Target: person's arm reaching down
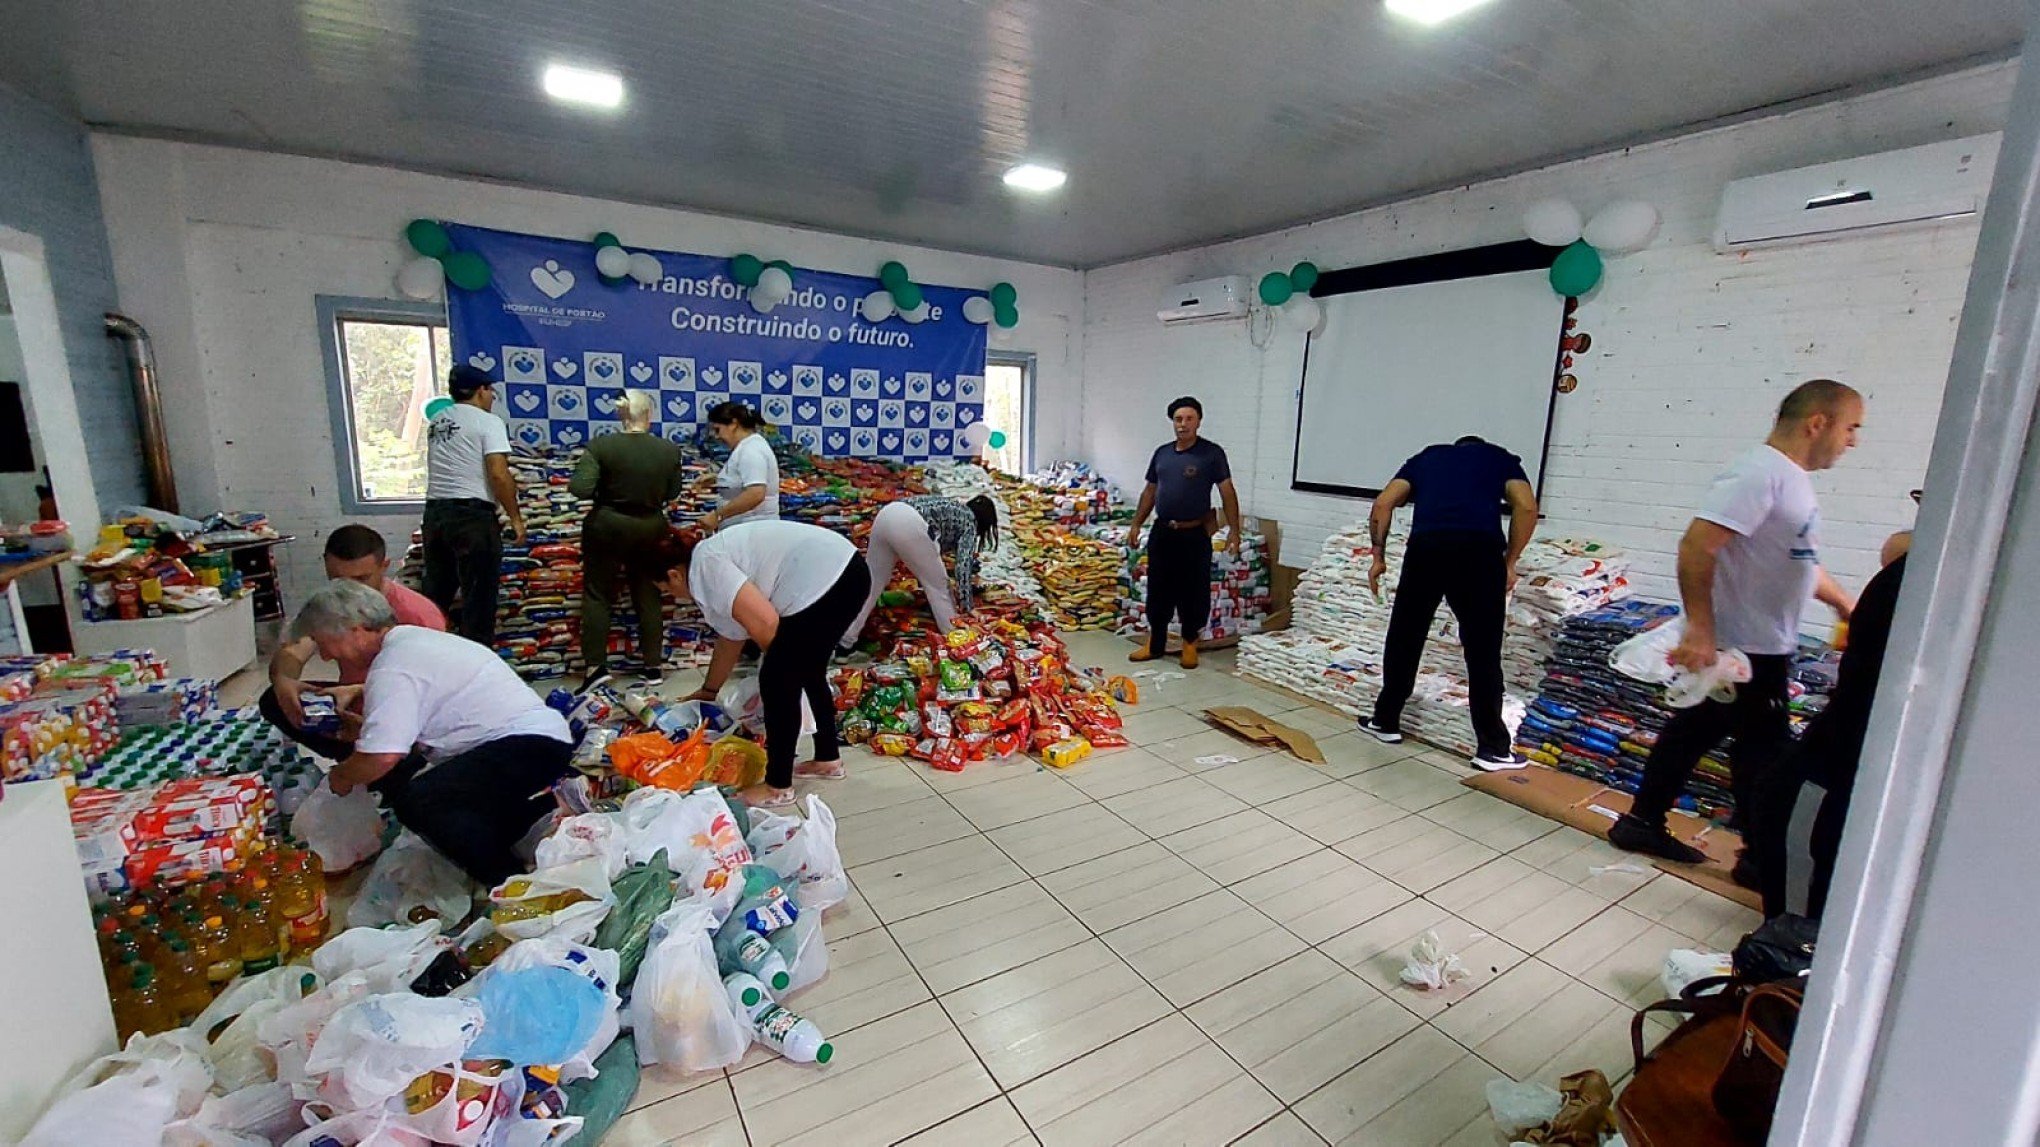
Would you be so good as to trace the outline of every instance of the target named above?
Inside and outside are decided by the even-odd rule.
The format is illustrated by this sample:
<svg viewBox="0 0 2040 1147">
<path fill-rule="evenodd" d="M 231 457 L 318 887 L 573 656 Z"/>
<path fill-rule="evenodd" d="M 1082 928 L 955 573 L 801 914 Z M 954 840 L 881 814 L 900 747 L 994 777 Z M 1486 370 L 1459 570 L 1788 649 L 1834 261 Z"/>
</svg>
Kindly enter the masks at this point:
<svg viewBox="0 0 2040 1147">
<path fill-rule="evenodd" d="M 1840 620 L 1848 621 L 1855 607 L 1855 599 L 1822 567 L 1817 567 L 1815 598 L 1830 607 Z"/>
<path fill-rule="evenodd" d="M 316 645 L 309 637 L 281 644 L 272 656 L 269 674 L 271 684 L 280 707 L 295 728 L 303 724 L 303 715 L 300 700 L 304 687 L 302 680 L 303 669 L 316 653 Z"/>
<path fill-rule="evenodd" d="M 1517 581 L 1517 563 L 1533 536 L 1538 518 L 1538 507 L 1534 492 L 1527 481 L 1517 479 L 1506 482 L 1503 495 L 1510 508 L 1510 525 L 1506 564 L 1506 592 L 1512 592 Z"/>
<path fill-rule="evenodd" d="M 718 635 L 709 666 L 705 673 L 703 687 L 681 700 L 699 700 L 714 701 L 735 668 L 743 653 L 745 642 L 740 638 L 729 638 Z"/>
<path fill-rule="evenodd" d="M 1718 656 L 1712 596 L 1719 551 L 1738 535 L 1734 530 L 1704 519 L 1694 518 L 1681 539 L 1677 553 L 1677 578 L 1681 595 L 1685 629 L 1680 644 L 1667 656 L 1670 663 L 1683 668 L 1701 670 L 1713 665 Z"/>
<path fill-rule="evenodd" d="M 373 753 L 356 751 L 332 770 L 328 777 L 328 783 L 335 795 L 346 796 L 356 788 L 379 780 L 393 769 L 404 757 L 400 753 Z"/>
<path fill-rule="evenodd" d="M 1229 478 L 1219 484 L 1218 488 L 1229 529 L 1229 535 L 1226 547 L 1227 551 L 1235 556 L 1239 553 L 1243 534 L 1243 522 L 1238 499 L 1233 481 Z"/>
<path fill-rule="evenodd" d="M 515 544 L 523 545 L 526 538 L 525 526 L 517 499 L 517 491 L 514 479 L 508 466 L 508 454 L 492 453 L 485 456 L 485 471 L 489 487 L 509 519 Z"/>
<path fill-rule="evenodd" d="M 1380 598 L 1380 579 L 1387 572 L 1386 549 L 1394 512 L 1408 500 L 1414 487 L 1405 479 L 1399 477 L 1391 481 L 1374 499 L 1368 520 L 1370 541 L 1373 553 L 1369 574 L 1370 592 Z"/>
</svg>

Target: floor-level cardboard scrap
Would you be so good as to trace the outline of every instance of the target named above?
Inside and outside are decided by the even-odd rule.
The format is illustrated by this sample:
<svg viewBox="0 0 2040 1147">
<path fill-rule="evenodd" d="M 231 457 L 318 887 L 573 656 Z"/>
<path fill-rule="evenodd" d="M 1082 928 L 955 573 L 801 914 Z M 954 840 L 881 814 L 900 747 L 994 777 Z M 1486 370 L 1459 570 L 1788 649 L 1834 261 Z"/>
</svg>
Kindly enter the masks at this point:
<svg viewBox="0 0 2040 1147">
<path fill-rule="evenodd" d="M 1631 795 L 1578 776 L 1539 765 L 1522 769 L 1479 774 L 1465 779 L 1462 784 L 1605 840 L 1615 817 L 1630 810 Z M 1760 896 L 1736 884 L 1730 875 L 1741 843 L 1738 833 L 1676 811 L 1669 818 L 1669 827 L 1676 837 L 1707 852 L 1709 859 L 1704 865 L 1686 865 L 1660 860 L 1651 861 L 1658 869 L 1751 908 L 1761 910 Z"/>
<path fill-rule="evenodd" d="M 1240 707 L 1219 707 L 1205 710 L 1205 717 L 1218 727 L 1257 744 L 1281 746 L 1300 759 L 1315 764 L 1326 764 L 1323 753 L 1309 734 L 1278 722 L 1250 708 Z"/>
</svg>

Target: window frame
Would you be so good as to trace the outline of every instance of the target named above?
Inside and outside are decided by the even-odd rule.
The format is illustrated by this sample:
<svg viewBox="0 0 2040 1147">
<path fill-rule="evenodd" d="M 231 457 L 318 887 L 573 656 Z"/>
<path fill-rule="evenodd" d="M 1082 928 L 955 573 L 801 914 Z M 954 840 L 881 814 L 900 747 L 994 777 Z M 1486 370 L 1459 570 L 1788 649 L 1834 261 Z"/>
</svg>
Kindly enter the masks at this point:
<svg viewBox="0 0 2040 1147">
<path fill-rule="evenodd" d="M 989 386 L 990 367 L 994 365 L 1017 367 L 1022 373 L 1020 401 L 1022 424 L 1018 432 L 1020 436 L 1020 474 L 1014 477 L 1023 477 L 1035 469 L 1035 448 L 1037 373 L 1037 356 L 1034 352 L 999 349 L 989 349 L 986 356 L 987 390 Z"/>
<path fill-rule="evenodd" d="M 355 426 L 345 370 L 340 324 L 344 321 L 439 326 L 450 336 L 450 320 L 443 302 L 383 299 L 347 296 L 317 295 L 315 304 L 327 382 L 327 394 L 342 512 L 351 515 L 414 515 L 422 512 L 425 499 L 367 499 L 361 496 L 361 465 L 356 453 Z"/>
</svg>

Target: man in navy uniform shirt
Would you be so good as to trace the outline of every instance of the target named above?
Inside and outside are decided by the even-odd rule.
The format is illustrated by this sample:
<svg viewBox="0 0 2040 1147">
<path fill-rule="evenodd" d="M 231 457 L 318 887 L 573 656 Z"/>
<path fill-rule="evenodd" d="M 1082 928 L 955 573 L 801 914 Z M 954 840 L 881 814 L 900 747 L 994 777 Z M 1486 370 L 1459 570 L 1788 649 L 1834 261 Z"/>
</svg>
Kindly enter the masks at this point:
<svg viewBox="0 0 2040 1147">
<path fill-rule="evenodd" d="M 1397 507 L 1413 502 L 1414 517 L 1386 639 L 1381 686 L 1372 716 L 1359 727 L 1387 744 L 1401 742 L 1401 714 L 1413 688 L 1423 647 L 1441 601 L 1450 607 L 1459 625 L 1469 681 L 1470 714 L 1478 746 L 1472 763 L 1490 771 L 1523 767 L 1526 759 L 1514 752 L 1503 716 L 1502 639 L 1507 597 L 1516 582 L 1516 563 L 1530 540 L 1538 517 L 1536 498 L 1518 457 L 1473 435 L 1451 444 L 1433 445 L 1410 459 L 1376 498 L 1368 521 L 1374 554 L 1369 576 L 1370 589 L 1379 597 L 1390 523 Z M 1502 503 L 1510 509 L 1510 529 L 1505 543 L 1499 524 Z"/>
<path fill-rule="evenodd" d="M 1210 496 L 1215 488 L 1221 497 L 1229 530 L 1226 550 L 1237 555 L 1241 542 L 1242 518 L 1225 451 L 1217 444 L 1198 437 L 1203 409 L 1195 397 L 1182 397 L 1169 404 L 1175 439 L 1155 450 L 1146 473 L 1146 483 L 1128 533 L 1128 547 L 1138 548 L 1141 527 L 1152 512 L 1156 519 L 1148 541 L 1147 603 L 1151 630 L 1147 646 L 1129 657 L 1138 663 L 1165 655 L 1171 618 L 1179 618 L 1183 641 L 1182 666 L 1189 670 L 1198 667 L 1198 640 L 1209 619 L 1213 521 Z"/>
</svg>

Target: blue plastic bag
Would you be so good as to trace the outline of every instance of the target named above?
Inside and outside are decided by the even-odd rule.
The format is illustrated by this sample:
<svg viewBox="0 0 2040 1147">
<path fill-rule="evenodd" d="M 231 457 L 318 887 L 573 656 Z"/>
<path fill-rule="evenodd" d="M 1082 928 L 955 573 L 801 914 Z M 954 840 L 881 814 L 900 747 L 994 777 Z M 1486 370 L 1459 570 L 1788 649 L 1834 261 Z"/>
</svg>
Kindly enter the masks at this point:
<svg viewBox="0 0 2040 1147">
<path fill-rule="evenodd" d="M 554 966 L 541 966 L 508 971 L 493 970 L 480 978 L 475 995 L 485 1014 L 482 1030 L 469 1049 L 468 1058 L 506 1060 L 519 1065 L 550 1065 L 564 1062 L 583 1050 L 601 1023 L 609 1003 L 599 987 L 575 970 Z"/>
</svg>

